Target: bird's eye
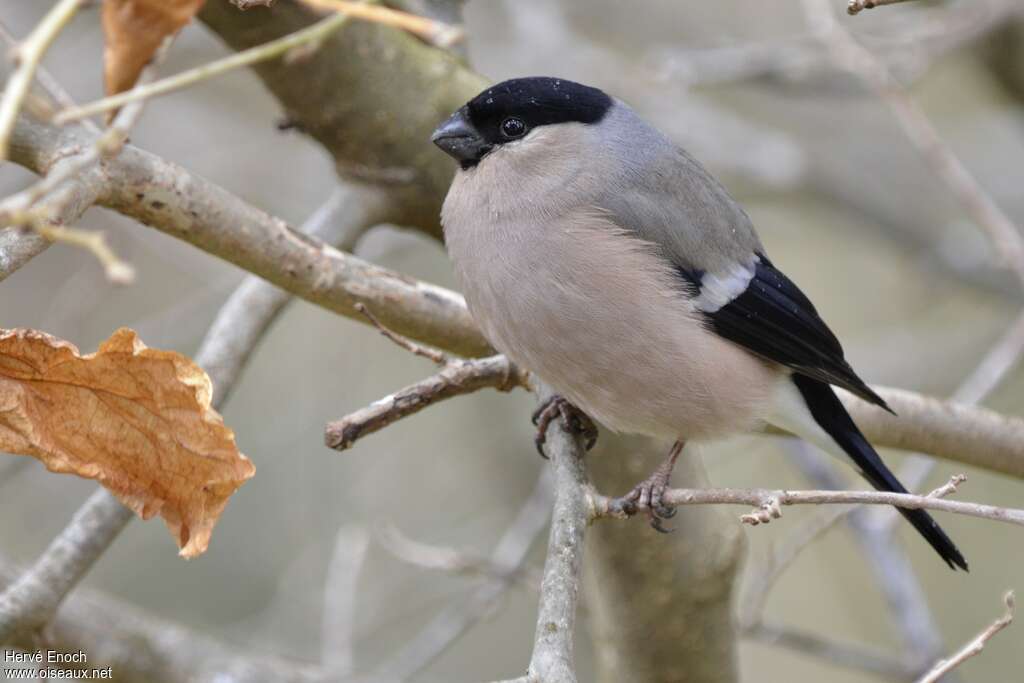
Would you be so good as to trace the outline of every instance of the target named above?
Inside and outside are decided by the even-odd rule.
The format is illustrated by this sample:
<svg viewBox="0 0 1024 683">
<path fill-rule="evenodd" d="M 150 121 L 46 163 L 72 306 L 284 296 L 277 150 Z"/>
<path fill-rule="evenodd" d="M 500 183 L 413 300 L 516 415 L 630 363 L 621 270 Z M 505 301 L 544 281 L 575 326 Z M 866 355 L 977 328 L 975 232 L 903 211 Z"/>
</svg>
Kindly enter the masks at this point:
<svg viewBox="0 0 1024 683">
<path fill-rule="evenodd" d="M 511 139 L 519 138 L 525 134 L 526 130 L 526 125 L 520 118 L 514 117 L 509 117 L 502 122 L 500 128 L 502 133 L 506 138 Z"/>
</svg>

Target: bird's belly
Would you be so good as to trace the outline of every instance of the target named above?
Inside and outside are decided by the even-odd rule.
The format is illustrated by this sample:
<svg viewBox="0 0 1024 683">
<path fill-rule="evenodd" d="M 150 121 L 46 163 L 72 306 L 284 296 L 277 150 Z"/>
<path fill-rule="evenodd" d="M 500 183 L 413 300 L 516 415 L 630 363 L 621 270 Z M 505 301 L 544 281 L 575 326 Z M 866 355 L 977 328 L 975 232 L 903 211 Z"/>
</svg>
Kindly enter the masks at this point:
<svg viewBox="0 0 1024 683">
<path fill-rule="evenodd" d="M 574 224 L 536 233 L 524 244 L 522 234 L 478 236 L 469 244 L 449 238 L 449 247 L 469 306 L 491 343 L 605 426 L 616 431 L 701 440 L 748 429 L 762 417 L 779 371 L 707 330 L 661 260 L 635 240 L 612 228 L 601 230 Z M 580 239 L 589 240 L 585 250 L 578 247 Z"/>
</svg>

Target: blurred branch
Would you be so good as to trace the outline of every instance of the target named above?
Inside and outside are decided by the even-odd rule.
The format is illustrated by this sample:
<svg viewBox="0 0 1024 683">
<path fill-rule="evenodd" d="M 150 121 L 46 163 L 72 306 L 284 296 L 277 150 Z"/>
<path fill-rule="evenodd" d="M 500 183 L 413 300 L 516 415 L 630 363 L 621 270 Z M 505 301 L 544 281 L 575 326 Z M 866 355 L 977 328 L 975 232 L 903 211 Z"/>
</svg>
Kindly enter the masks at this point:
<svg viewBox="0 0 1024 683">
<path fill-rule="evenodd" d="M 869 440 L 877 446 L 926 453 L 937 457 L 987 469 L 1024 479 L 1024 420 L 999 414 L 989 410 L 931 397 L 900 389 L 875 386 L 879 393 L 897 413 L 898 418 L 841 392 L 841 399 Z"/>
<path fill-rule="evenodd" d="M 321 631 L 321 666 L 333 676 L 348 673 L 354 669 L 356 610 L 356 600 L 358 596 L 358 579 L 369 548 L 370 534 L 364 527 L 356 524 L 346 524 L 340 528 L 335 536 L 333 553 L 328 564 L 324 587 L 323 613 Z"/>
<path fill-rule="evenodd" d="M 212 683 L 229 680 L 251 683 L 312 683 L 320 680 L 320 671 L 300 662 L 253 652 L 239 652 L 237 647 L 218 643 L 205 634 L 194 632 L 176 623 L 156 617 L 124 602 L 80 589 L 67 599 L 46 631 L 46 646 L 63 651 L 82 651 L 88 653 L 90 666 L 113 668 L 117 680 L 123 683 Z M 37 637 L 25 632 L 11 644 L 28 652 L 39 648 Z M 9 562 L 0 556 L 0 587 L 11 580 L 17 573 Z M 68 668 L 80 668 L 82 664 L 68 663 Z"/>
<path fill-rule="evenodd" d="M 544 467 L 532 492 L 498 542 L 489 558 L 483 560 L 488 577 L 466 600 L 461 600 L 447 607 L 433 619 L 369 680 L 384 683 L 402 683 L 409 680 L 446 650 L 473 625 L 492 612 L 497 602 L 520 577 L 529 551 L 536 539 L 544 529 L 550 516 L 553 484 L 552 469 Z"/>
<path fill-rule="evenodd" d="M 539 574 L 535 576 L 526 576 L 527 572 L 521 567 L 516 569 L 511 577 L 506 577 L 508 569 L 497 563 L 493 559 L 477 553 L 458 550 L 454 548 L 423 543 L 408 537 L 397 528 L 389 525 L 381 529 L 376 539 L 388 552 L 401 561 L 421 569 L 445 572 L 463 576 L 510 578 L 520 581 L 529 588 L 539 589 L 541 578 Z M 550 507 L 550 501 L 545 499 L 544 506 L 545 520 Z M 550 480 L 546 486 L 550 495 Z"/>
<path fill-rule="evenodd" d="M 870 9 L 883 6 L 905 2 L 909 0 L 849 0 L 847 11 L 849 15 L 856 15 L 865 9 Z"/>
<path fill-rule="evenodd" d="M 805 632 L 778 624 L 758 622 L 743 633 L 746 637 L 768 645 L 783 647 L 792 651 L 816 657 L 849 669 L 868 672 L 883 677 L 888 681 L 909 681 L 919 670 L 911 667 L 899 659 L 872 648 L 827 639 L 818 633 Z"/>
<path fill-rule="evenodd" d="M 739 620 L 742 631 L 748 632 L 755 628 L 762 620 L 765 603 L 771 590 L 800 553 L 842 519 L 852 509 L 840 506 L 824 509 L 821 513 L 808 518 L 795 528 L 784 538 L 774 543 L 767 558 L 756 563 L 756 570 L 739 609 Z"/>
<path fill-rule="evenodd" d="M 835 89 L 837 64 L 827 58 L 827 50 L 818 38 L 801 38 L 782 41 L 741 43 L 733 45 L 688 48 L 658 47 L 645 57 L 647 64 L 663 79 L 671 79 L 688 86 L 717 85 L 764 79 L 793 83 L 802 83 Z M 971 2 L 942 5 L 940 9 L 917 12 L 913 16 L 886 22 L 885 26 L 857 38 L 904 83 L 913 82 L 925 75 L 934 63 L 951 52 L 981 41 L 1024 14 L 1024 8 L 1014 0 L 977 0 Z"/>
<path fill-rule="evenodd" d="M 66 528 L 23 576 L 0 595 L 0 643 L 9 642 L 22 633 L 37 631 L 51 620 L 61 602 L 114 540 L 132 518 L 132 512 L 104 489 L 99 489 L 85 503 Z M 249 356 L 267 328 L 253 325 L 229 301 L 194 356 L 197 365 L 210 368 L 211 379 L 217 388 L 214 407 L 221 406 Z M 311 229 L 320 228 L 319 223 L 332 217 L 333 211 L 316 211 L 306 226 Z M 363 227 L 366 221 L 372 222 L 372 210 L 365 214 L 359 206 L 353 203 L 351 213 Z M 263 308 L 248 311 L 255 317 L 263 316 Z M 128 106 L 117 117 L 127 115 Z"/>
<path fill-rule="evenodd" d="M 933 669 L 920 679 L 917 683 L 936 683 L 944 676 L 968 659 L 981 653 L 989 640 L 1012 623 L 1014 616 L 1014 594 L 1011 590 L 1003 597 L 1006 608 L 1005 614 L 994 622 L 949 659 L 938 662 Z"/>
<path fill-rule="evenodd" d="M 23 102 L 30 89 L 37 68 L 46 52 L 59 33 L 64 29 L 83 4 L 83 0 L 60 0 L 43 18 L 27 38 L 16 47 L 12 53 L 12 57 L 16 65 L 14 72 L 10 75 L 0 100 L 0 159 L 8 158 L 10 136 Z"/>
<path fill-rule="evenodd" d="M 900 519 L 895 510 L 870 510 L 855 506 L 850 512 L 848 520 L 856 539 L 863 549 L 861 556 L 871 569 L 877 581 L 888 608 L 889 615 L 897 627 L 902 641 L 905 663 L 911 670 L 908 680 L 922 671 L 943 652 L 943 641 L 928 604 L 928 600 L 905 551 L 892 528 L 885 524 L 886 519 Z M 794 442 L 790 455 L 804 474 L 815 484 L 822 488 L 841 490 L 847 488 L 848 482 L 831 462 L 824 459 L 804 442 Z"/>
<path fill-rule="evenodd" d="M 66 528 L 54 539 L 32 567 L 23 574 L 0 594 L 0 644 L 13 643 L 22 633 L 36 633 L 50 622 L 61 602 L 100 557 L 132 518 L 134 514 L 105 489 L 99 487 L 75 514 Z"/>
<path fill-rule="evenodd" d="M 953 151 L 942 139 L 924 112 L 892 75 L 887 66 L 853 37 L 834 15 L 829 0 L 803 0 L 807 21 L 812 31 L 828 48 L 835 63 L 861 79 L 892 111 L 907 137 L 972 218 L 987 234 L 996 254 L 996 265 L 1011 270 L 1024 288 L 1024 238 L 1015 224 L 1000 208 L 991 196 L 970 173 Z"/>
</svg>

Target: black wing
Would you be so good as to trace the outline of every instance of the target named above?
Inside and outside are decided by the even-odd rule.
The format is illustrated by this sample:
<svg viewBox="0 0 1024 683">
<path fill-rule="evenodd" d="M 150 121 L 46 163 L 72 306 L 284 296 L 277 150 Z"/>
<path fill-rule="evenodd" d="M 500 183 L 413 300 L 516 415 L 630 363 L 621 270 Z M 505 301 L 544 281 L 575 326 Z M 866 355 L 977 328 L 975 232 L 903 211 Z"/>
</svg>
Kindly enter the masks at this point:
<svg viewBox="0 0 1024 683">
<path fill-rule="evenodd" d="M 862 381 L 846 361 L 839 341 L 820 317 L 810 299 L 763 255 L 759 254 L 752 279 L 744 292 L 716 311 L 705 313 L 716 333 L 764 357 L 791 368 L 795 372 L 845 389 L 865 400 L 892 412 L 883 399 Z M 703 273 L 681 270 L 682 277 L 699 289 Z"/>
</svg>

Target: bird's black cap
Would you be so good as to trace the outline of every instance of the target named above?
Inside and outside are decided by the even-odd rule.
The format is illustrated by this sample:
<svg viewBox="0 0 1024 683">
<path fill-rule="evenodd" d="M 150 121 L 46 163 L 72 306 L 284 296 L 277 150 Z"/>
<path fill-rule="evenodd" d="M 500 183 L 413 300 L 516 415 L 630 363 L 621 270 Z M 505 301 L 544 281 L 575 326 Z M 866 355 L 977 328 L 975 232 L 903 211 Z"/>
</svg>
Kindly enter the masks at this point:
<svg viewBox="0 0 1024 683">
<path fill-rule="evenodd" d="M 571 122 L 590 124 L 600 121 L 613 105 L 613 100 L 601 90 L 567 80 L 549 77 L 529 77 L 504 81 L 485 90 L 471 100 L 436 130 L 432 139 L 439 147 L 459 161 L 463 168 L 472 168 L 489 152 L 498 146 L 523 137 L 536 127 Z"/>
</svg>

